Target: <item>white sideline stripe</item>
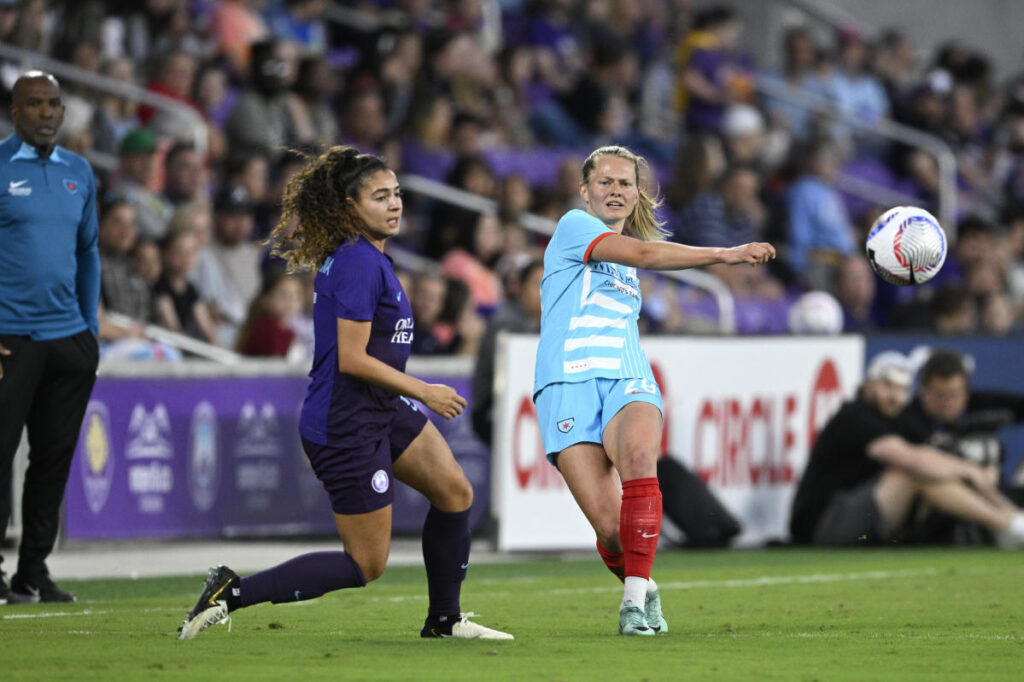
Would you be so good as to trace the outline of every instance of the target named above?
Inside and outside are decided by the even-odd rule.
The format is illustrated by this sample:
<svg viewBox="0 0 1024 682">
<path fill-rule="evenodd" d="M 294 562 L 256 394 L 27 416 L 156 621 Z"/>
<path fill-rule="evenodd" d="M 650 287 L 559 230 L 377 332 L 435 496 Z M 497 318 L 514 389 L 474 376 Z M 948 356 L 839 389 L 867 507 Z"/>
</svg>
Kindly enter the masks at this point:
<svg viewBox="0 0 1024 682">
<path fill-rule="evenodd" d="M 826 583 L 846 581 L 885 580 L 895 578 L 929 576 L 938 574 L 937 569 L 917 569 L 919 570 L 870 571 L 849 573 L 816 574 L 784 576 L 762 576 L 746 579 L 707 580 L 672 582 L 658 582 L 659 591 L 715 588 L 742 588 L 775 585 Z M 553 595 L 612 593 L 621 593 L 622 589 L 621 585 L 607 585 L 583 588 L 555 588 L 544 593 Z M 375 600 L 397 603 L 401 602 L 427 600 L 427 595 L 374 596 Z M 496 586 L 502 583 L 515 583 L 536 582 L 536 579 L 526 579 L 518 578 L 509 580 L 491 579 L 486 584 Z M 477 593 L 477 596 L 510 596 L 510 592 L 502 590 Z"/>
<path fill-rule="evenodd" d="M 111 613 L 111 610 L 102 610 L 96 611 L 89 609 L 76 612 L 59 612 L 37 613 L 15 614 L 2 615 L 3 620 L 26 619 L 79 616 L 87 616 Z"/>
<path fill-rule="evenodd" d="M 606 318 L 598 316 L 583 315 L 571 318 L 569 328 L 571 330 L 583 327 L 608 327 L 620 329 L 625 329 L 625 319 L 620 319 Z"/>
<path fill-rule="evenodd" d="M 594 369 L 620 370 L 621 366 L 621 358 L 616 358 L 589 357 L 568 361 L 563 362 L 563 373 L 570 374 L 585 372 Z"/>
<path fill-rule="evenodd" d="M 624 338 L 606 336 L 592 335 L 587 337 L 566 339 L 564 346 L 564 351 L 570 351 L 590 347 L 624 348 Z"/>
</svg>

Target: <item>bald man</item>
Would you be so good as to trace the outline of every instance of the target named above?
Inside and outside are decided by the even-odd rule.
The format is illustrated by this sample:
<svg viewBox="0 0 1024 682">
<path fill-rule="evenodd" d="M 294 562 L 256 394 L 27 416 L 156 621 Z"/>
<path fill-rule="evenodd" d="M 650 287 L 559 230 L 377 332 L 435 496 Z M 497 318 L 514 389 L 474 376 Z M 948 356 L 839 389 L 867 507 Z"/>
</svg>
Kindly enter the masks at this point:
<svg viewBox="0 0 1024 682">
<path fill-rule="evenodd" d="M 55 144 L 65 114 L 59 84 L 51 74 L 32 70 L 19 77 L 14 86 L 11 113 L 16 132 L 0 142 L 0 289 L 0 533 L 5 533 L 11 510 L 13 461 L 24 427 L 28 429 L 29 463 L 24 483 L 22 532 L 17 570 L 8 586 L 0 563 L 0 601 L 10 603 L 75 601 L 75 596 L 55 585 L 45 564 L 57 537 L 59 512 L 80 427 L 94 383 L 98 359 L 98 306 L 100 286 L 97 240 L 96 185 L 92 169 L 85 159 Z"/>
</svg>

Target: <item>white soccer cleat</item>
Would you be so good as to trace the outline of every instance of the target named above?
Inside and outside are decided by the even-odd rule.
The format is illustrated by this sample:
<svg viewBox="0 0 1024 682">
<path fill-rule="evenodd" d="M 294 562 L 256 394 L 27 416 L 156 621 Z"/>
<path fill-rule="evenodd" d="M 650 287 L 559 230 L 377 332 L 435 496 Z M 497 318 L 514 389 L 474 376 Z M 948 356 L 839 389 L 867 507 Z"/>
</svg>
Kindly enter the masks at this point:
<svg viewBox="0 0 1024 682">
<path fill-rule="evenodd" d="M 208 608 L 192 616 L 188 617 L 178 631 L 178 640 L 186 640 L 194 638 L 200 633 L 214 624 L 220 624 L 229 623 L 230 619 L 226 602 L 222 601 L 215 606 Z"/>
<path fill-rule="evenodd" d="M 473 622 L 463 615 L 461 619 L 453 624 L 450 637 L 455 638 L 493 640 L 513 640 L 514 636 L 510 634 L 483 626 Z"/>
</svg>

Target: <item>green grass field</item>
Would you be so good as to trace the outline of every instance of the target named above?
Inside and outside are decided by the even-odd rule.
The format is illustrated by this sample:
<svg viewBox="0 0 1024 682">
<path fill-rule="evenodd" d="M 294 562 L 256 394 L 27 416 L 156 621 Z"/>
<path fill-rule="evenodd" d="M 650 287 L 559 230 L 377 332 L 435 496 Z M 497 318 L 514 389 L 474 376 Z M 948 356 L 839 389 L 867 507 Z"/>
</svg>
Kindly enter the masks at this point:
<svg viewBox="0 0 1024 682">
<path fill-rule="evenodd" d="M 1024 675 L 1024 554 L 989 550 L 908 550 L 810 551 L 783 549 L 703 552 L 661 551 L 655 567 L 671 632 L 654 638 L 623 638 L 616 633 L 620 586 L 596 559 L 549 560 L 473 566 L 463 592 L 463 609 L 478 612 L 477 621 L 515 633 L 516 642 L 422 640 L 417 636 L 426 608 L 424 576 L 421 568 L 392 568 L 378 583 L 299 604 L 258 606 L 234 614 L 232 627 L 215 626 L 192 641 L 177 641 L 175 630 L 201 588 L 202 577 L 62 582 L 80 596 L 77 605 L 0 606 L 0 678 L 7 680 L 310 680 L 869 680 L 1020 680 Z"/>
</svg>

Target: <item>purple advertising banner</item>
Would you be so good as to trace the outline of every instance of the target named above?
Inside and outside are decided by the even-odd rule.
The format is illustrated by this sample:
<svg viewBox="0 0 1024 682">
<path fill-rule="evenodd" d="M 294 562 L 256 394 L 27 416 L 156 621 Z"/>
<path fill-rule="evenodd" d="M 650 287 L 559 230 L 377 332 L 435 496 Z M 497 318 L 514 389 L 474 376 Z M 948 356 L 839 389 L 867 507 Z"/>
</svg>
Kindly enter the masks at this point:
<svg viewBox="0 0 1024 682">
<path fill-rule="evenodd" d="M 303 453 L 298 434 L 299 409 L 309 380 L 297 376 L 189 378 L 167 377 L 126 378 L 100 376 L 85 416 L 65 496 L 66 534 L 71 539 L 216 537 L 298 534 L 332 534 L 336 533 L 329 500 Z M 489 518 L 490 460 L 488 449 L 472 434 L 468 412 L 450 422 L 430 414 L 475 488 L 472 527 L 479 530 Z M 393 526 L 396 533 L 418 533 L 430 504 L 419 493 L 396 481 Z M 426 381 L 451 385 L 462 395 L 469 397 L 469 379 L 450 377 L 423 377 Z"/>
</svg>

